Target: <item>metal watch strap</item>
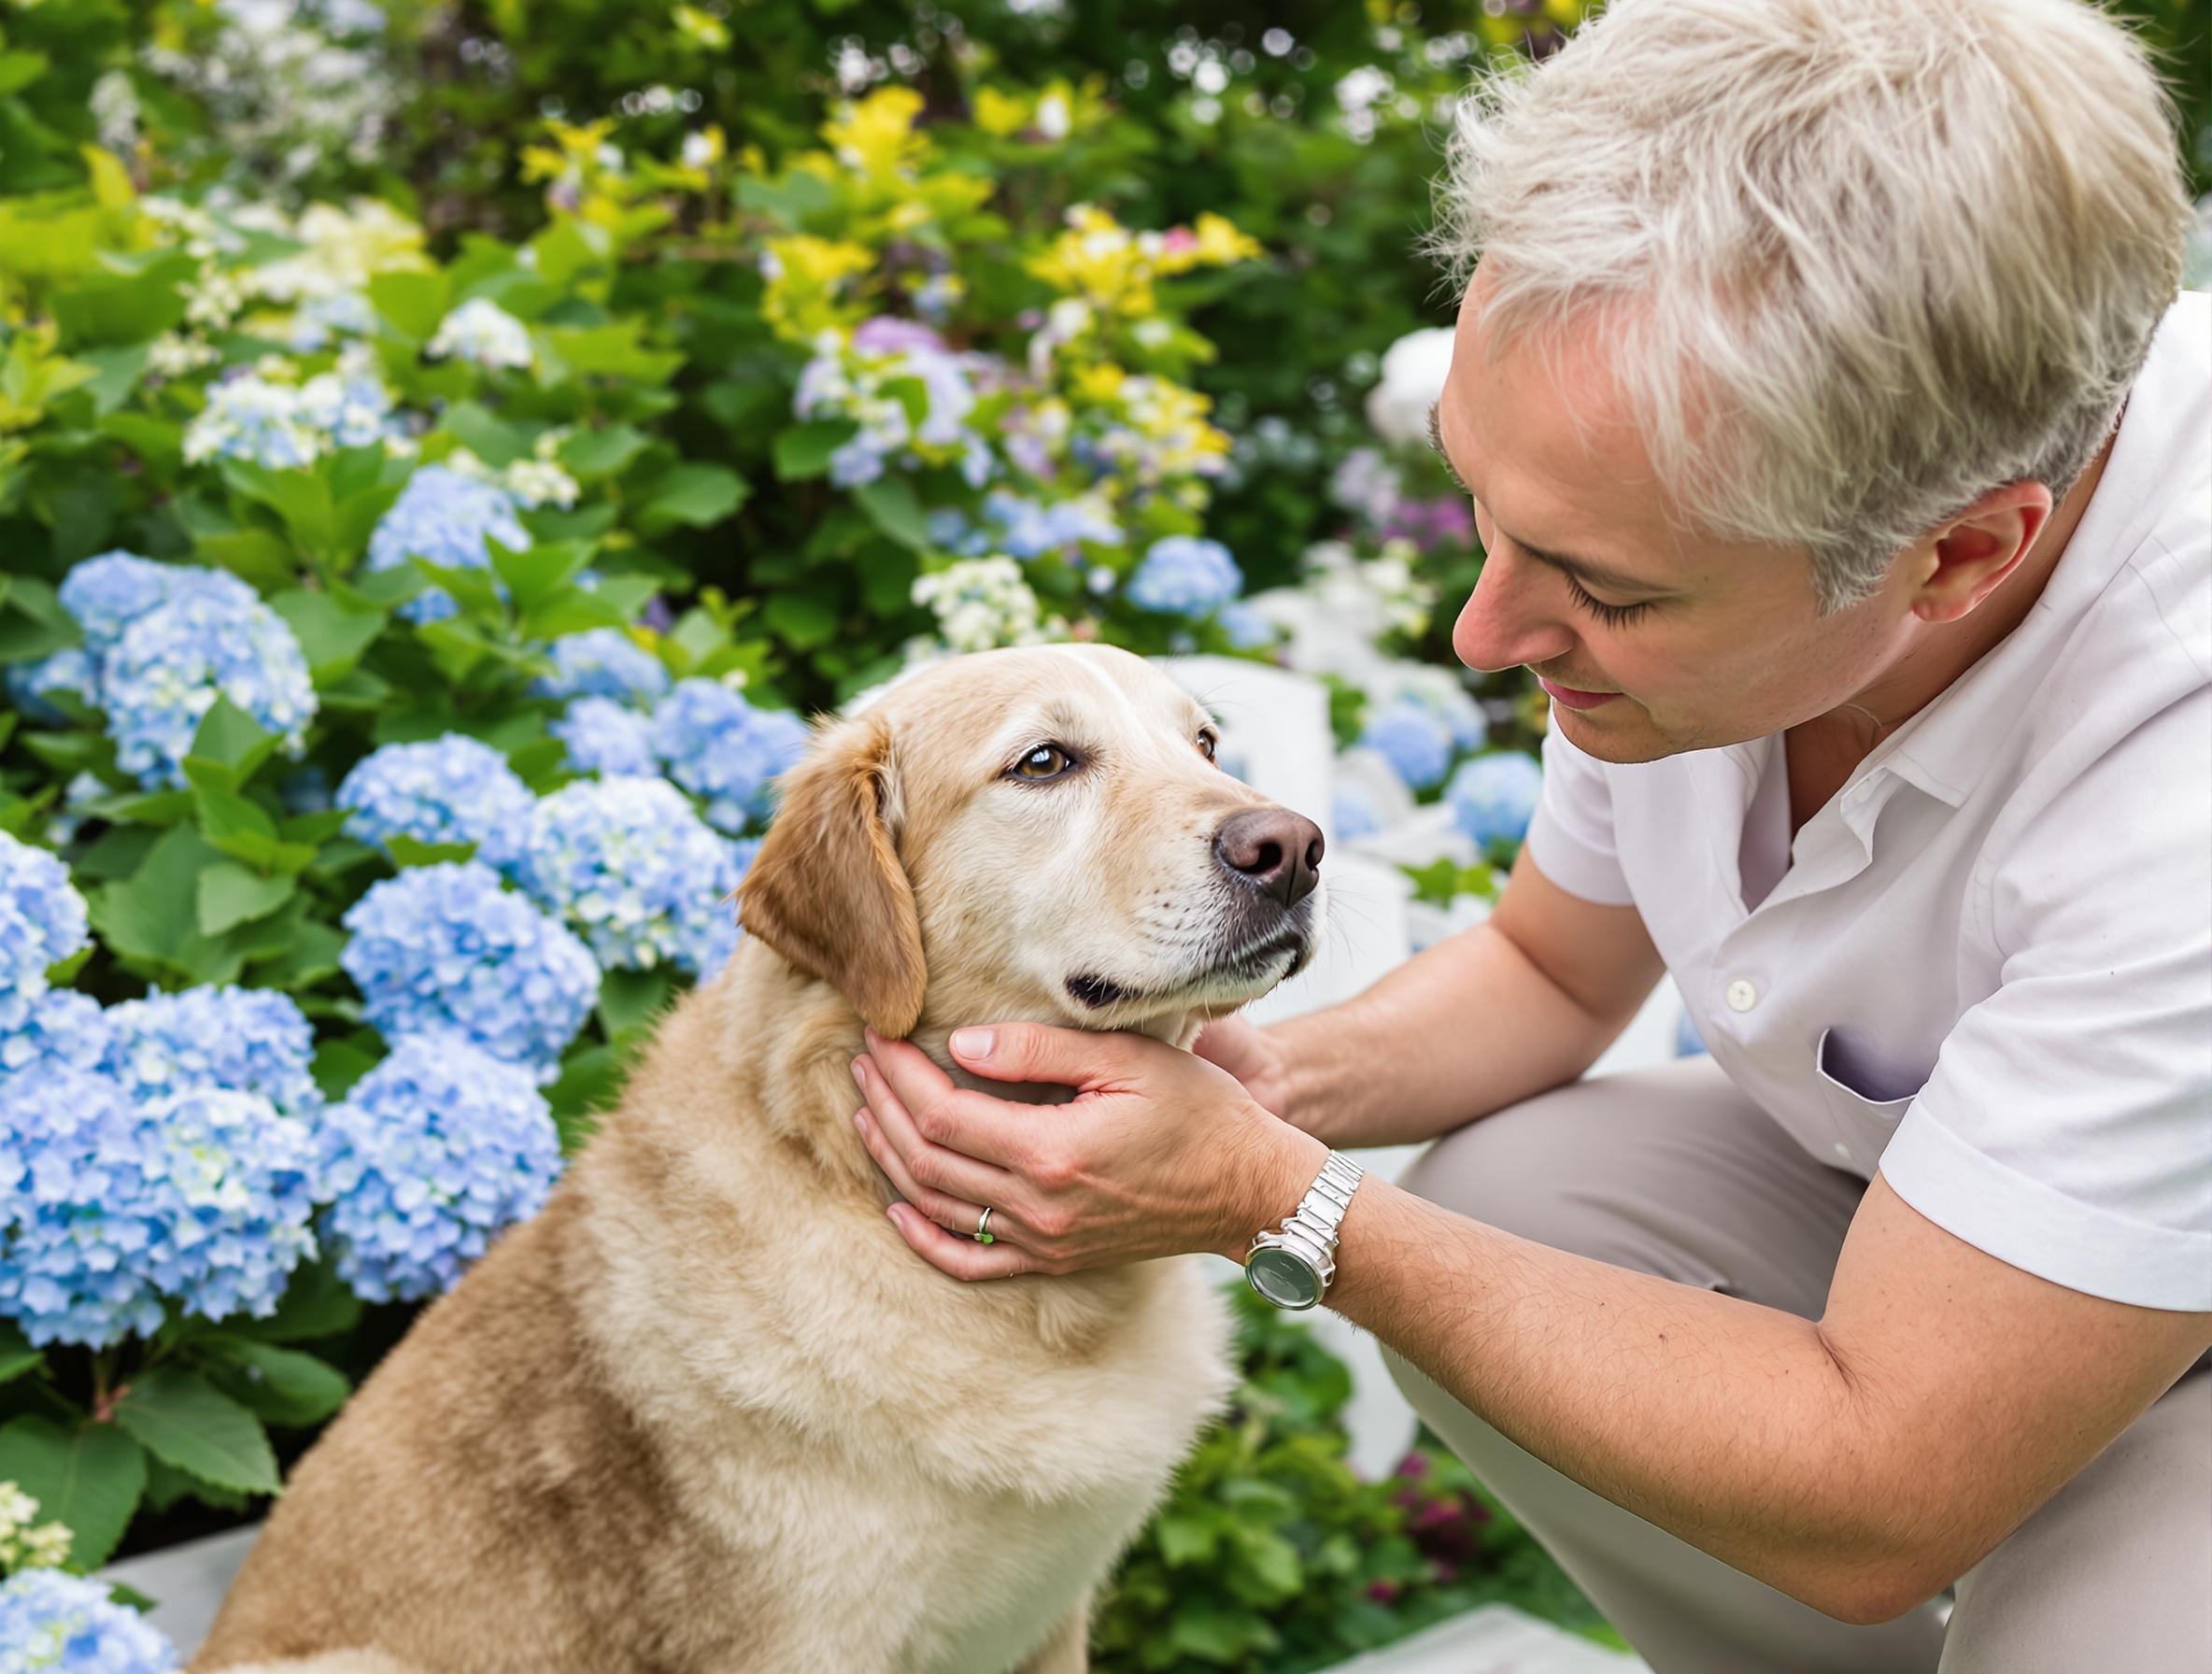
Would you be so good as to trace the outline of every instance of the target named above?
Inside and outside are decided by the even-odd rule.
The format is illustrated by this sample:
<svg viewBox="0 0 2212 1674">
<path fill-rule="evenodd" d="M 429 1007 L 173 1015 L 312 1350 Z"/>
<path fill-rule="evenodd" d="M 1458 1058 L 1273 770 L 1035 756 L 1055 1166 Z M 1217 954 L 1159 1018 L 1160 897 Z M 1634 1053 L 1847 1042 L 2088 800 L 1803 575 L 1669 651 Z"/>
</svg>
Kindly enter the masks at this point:
<svg viewBox="0 0 2212 1674">
<path fill-rule="evenodd" d="M 1363 1173 L 1358 1163 L 1332 1149 L 1317 1177 L 1292 1213 L 1283 1220 L 1279 1230 L 1256 1236 L 1253 1248 L 1258 1248 L 1262 1240 L 1289 1246 L 1314 1267 L 1324 1292 L 1333 1277 L 1339 1229 Z"/>
</svg>

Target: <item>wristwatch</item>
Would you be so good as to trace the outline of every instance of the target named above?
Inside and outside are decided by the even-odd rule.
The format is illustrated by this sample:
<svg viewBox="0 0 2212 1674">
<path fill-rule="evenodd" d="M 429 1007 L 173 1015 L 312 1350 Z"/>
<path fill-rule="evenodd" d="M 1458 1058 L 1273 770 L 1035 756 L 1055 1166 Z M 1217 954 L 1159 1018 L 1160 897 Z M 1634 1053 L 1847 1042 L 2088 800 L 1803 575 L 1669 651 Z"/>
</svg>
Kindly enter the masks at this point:
<svg viewBox="0 0 2212 1674">
<path fill-rule="evenodd" d="M 1255 1236 L 1243 1266 L 1249 1284 L 1265 1300 L 1285 1310 L 1309 1310 L 1321 1300 L 1334 1275 L 1338 1230 L 1363 1173 L 1360 1166 L 1332 1149 L 1315 1181 L 1279 1230 L 1264 1230 Z"/>
</svg>

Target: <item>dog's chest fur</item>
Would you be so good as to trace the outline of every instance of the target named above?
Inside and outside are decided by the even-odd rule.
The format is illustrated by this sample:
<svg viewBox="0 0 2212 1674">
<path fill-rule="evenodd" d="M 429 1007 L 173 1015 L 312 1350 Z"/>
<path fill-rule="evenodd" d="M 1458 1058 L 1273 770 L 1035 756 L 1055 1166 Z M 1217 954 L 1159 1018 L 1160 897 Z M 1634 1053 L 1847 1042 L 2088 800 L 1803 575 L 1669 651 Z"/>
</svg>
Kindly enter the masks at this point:
<svg viewBox="0 0 2212 1674">
<path fill-rule="evenodd" d="M 972 1674 L 1015 1667 L 1095 1585 L 1163 1495 L 1174 1469 L 1229 1388 L 1227 1314 L 1201 1263 L 1187 1259 L 1078 1275 L 961 1285 L 921 1262 L 885 1218 L 864 1165 L 826 1184 L 815 1143 L 858 1147 L 856 1135 L 777 1132 L 777 1112 L 687 1081 L 700 1058 L 682 1045 L 689 1027 L 743 1026 L 724 994 L 671 1019 L 632 1095 L 661 1116 L 604 1136 L 580 1171 L 601 1258 L 584 1305 L 620 1394 L 685 1461 L 677 1489 L 688 1514 L 803 1596 L 790 1665 Z M 665 1119 L 691 1099 L 707 1099 L 730 1128 L 720 1143 L 694 1119 Z M 785 1036 L 803 1055 L 805 1022 L 784 1014 Z"/>
</svg>

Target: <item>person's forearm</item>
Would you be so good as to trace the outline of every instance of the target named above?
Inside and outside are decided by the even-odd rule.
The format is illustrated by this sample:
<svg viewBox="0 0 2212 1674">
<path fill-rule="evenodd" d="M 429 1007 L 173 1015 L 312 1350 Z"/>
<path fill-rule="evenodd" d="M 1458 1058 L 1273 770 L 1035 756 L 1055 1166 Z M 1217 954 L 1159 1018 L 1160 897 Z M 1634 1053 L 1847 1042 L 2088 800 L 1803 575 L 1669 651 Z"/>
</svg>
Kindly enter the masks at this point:
<svg viewBox="0 0 2212 1674">
<path fill-rule="evenodd" d="M 1288 1083 L 1279 1114 L 1334 1146 L 1349 1148 L 1418 1142 L 1577 1077 L 1604 1051 L 1621 1027 L 1595 1019 L 1492 924 L 1484 921 L 1425 950 L 1348 1001 L 1269 1027 L 1283 1047 Z"/>
<path fill-rule="evenodd" d="M 1912 1538 L 1883 1488 L 1875 1425 L 1810 1320 L 1553 1249 L 1440 1209 L 1371 1174 L 1360 1184 L 1342 1225 L 1327 1305 L 1394 1349 L 1461 1404 L 1528 1452 L 1600 1496 L 1798 1599 L 1846 1620 L 1884 1620 L 1914 1572 Z M 1269 1202 L 1293 1200 L 1317 1165 L 1314 1140 L 1286 1131 L 1278 1153 L 1245 1177 L 1274 1178 Z"/>
</svg>

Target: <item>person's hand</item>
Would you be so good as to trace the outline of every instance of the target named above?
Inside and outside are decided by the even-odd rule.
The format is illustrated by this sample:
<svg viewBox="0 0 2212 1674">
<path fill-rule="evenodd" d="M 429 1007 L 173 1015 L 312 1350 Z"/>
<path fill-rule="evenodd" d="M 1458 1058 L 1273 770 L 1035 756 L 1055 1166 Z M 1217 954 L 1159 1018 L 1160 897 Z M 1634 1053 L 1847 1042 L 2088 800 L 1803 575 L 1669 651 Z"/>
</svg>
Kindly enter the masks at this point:
<svg viewBox="0 0 2212 1674">
<path fill-rule="evenodd" d="M 1228 1071 L 1267 1111 L 1289 1119 L 1287 1072 L 1283 1051 L 1277 1037 L 1259 1028 L 1241 1013 L 1233 1013 L 1203 1027 L 1192 1046 L 1192 1052 Z"/>
<path fill-rule="evenodd" d="M 983 1279 L 1034 1272 L 1057 1274 L 1201 1251 L 1240 1258 L 1253 1233 L 1287 1214 L 1326 1159 L 1326 1146 L 1274 1117 L 1218 1066 L 1147 1037 L 1017 1023 L 956 1032 L 951 1048 L 957 1062 L 974 1074 L 1005 1082 L 1071 1085 L 1077 1096 L 1060 1106 L 1014 1103 L 957 1085 L 917 1047 L 868 1033 L 869 1052 L 853 1065 L 866 1106 L 854 1116 L 869 1152 L 906 1202 L 890 1206 L 889 1216 L 915 1253 L 956 1278 Z M 971 1237 L 987 1204 L 994 1242 L 986 1246 Z"/>
</svg>

